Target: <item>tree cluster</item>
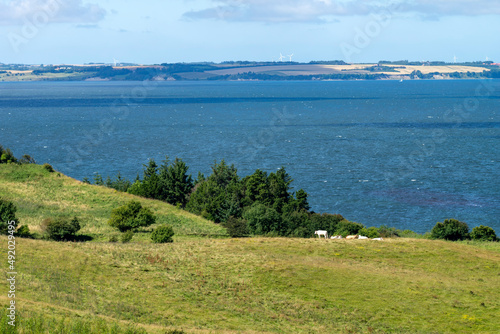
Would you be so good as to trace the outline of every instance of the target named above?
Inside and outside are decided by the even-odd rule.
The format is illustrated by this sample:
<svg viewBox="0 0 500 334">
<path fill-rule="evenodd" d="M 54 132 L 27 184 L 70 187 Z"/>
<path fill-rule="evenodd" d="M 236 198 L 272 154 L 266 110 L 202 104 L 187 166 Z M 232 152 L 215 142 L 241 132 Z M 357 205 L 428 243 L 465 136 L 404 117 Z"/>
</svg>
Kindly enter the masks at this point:
<svg viewBox="0 0 500 334">
<path fill-rule="evenodd" d="M 186 209 L 191 212 L 225 226 L 231 236 L 238 237 L 250 235 L 265 235 L 311 237 L 316 229 L 325 229 L 343 234 L 355 234 L 365 226 L 347 221 L 341 215 L 319 214 L 310 211 L 307 194 L 302 188 L 294 192 L 291 184 L 293 180 L 283 167 L 276 171 L 269 173 L 258 169 L 251 175 L 240 177 L 234 165 L 228 165 L 224 160 L 213 164 L 211 174 L 206 177 L 200 173 L 195 181 L 188 173 L 189 168 L 182 160 L 177 158 L 171 163 L 167 157 L 159 167 L 152 158 L 144 167 L 142 179 L 138 176 L 133 184 L 119 175 L 114 179 L 107 178 L 105 182 L 98 173 L 94 178 L 95 184 L 110 187 L 143 197 L 161 200 Z M 136 217 L 131 213 L 121 213 L 115 212 L 114 217 Z M 126 222 L 120 230 L 125 230 L 135 224 Z M 123 223 L 112 223 L 118 227 Z"/>
<path fill-rule="evenodd" d="M 9 148 L 5 148 L 4 149 L 2 145 L 0 145 L 0 164 L 7 163 L 28 164 L 32 163 L 36 163 L 34 159 L 30 156 L 25 154 L 19 159 L 15 157 L 13 153 Z"/>
<path fill-rule="evenodd" d="M 483 241 L 498 241 L 499 239 L 496 235 L 495 231 L 490 227 L 481 225 L 473 228 L 469 234 L 469 228 L 467 224 L 458 220 L 454 219 L 445 219 L 444 222 L 438 222 L 433 228 L 431 232 L 431 237 L 435 239 L 440 239 L 452 241 L 465 240 L 469 239 Z"/>
</svg>

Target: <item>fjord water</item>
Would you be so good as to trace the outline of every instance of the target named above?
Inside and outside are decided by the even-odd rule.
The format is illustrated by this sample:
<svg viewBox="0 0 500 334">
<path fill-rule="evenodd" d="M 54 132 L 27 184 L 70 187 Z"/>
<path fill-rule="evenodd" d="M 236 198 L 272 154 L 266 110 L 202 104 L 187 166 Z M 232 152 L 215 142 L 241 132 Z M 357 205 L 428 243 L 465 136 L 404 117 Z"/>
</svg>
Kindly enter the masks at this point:
<svg viewBox="0 0 500 334">
<path fill-rule="evenodd" d="M 228 82 L 44 82 L 0 84 L 0 144 L 13 150 L 16 156 L 28 153 L 40 163 L 49 162 L 59 171 L 80 180 L 97 172 L 105 176 L 123 175 L 133 180 L 150 157 L 160 163 L 166 155 L 186 161 L 194 177 L 199 172 L 210 173 L 210 165 L 222 159 L 235 164 L 242 177 L 258 168 L 272 173 L 283 165 L 295 180 L 292 184 L 295 190 L 302 188 L 308 192 L 312 209 L 317 212 L 339 213 L 348 219 L 370 226 L 385 225 L 422 232 L 429 231 L 437 221 L 454 218 L 467 222 L 469 226 L 488 225 L 500 233 L 500 80 L 478 81 L 471 80 L 435 81 Z"/>
</svg>

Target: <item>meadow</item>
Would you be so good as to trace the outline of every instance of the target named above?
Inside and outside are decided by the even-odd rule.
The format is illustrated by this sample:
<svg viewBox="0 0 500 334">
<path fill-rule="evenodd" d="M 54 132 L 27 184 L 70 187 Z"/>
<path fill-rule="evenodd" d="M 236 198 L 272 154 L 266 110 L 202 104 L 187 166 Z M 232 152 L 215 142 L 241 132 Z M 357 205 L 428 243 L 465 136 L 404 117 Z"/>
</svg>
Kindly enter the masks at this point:
<svg viewBox="0 0 500 334">
<path fill-rule="evenodd" d="M 32 231 L 41 233 L 40 224 L 43 219 L 56 216 L 79 216 L 84 226 L 80 233 L 93 239 L 88 242 L 59 242 L 18 238 L 16 244 L 18 333 L 468 333 L 494 333 L 500 331 L 500 244 L 491 242 L 449 242 L 423 239 L 339 240 L 258 237 L 230 239 L 221 226 L 162 202 L 140 198 L 107 188 L 85 184 L 58 173 L 51 173 L 37 165 L 0 165 L 0 197 L 14 202 L 21 225 L 28 224 Z M 122 205 L 133 198 L 153 210 L 160 223 L 171 223 L 176 233 L 173 244 L 151 244 L 148 229 L 138 233 L 130 243 L 110 243 L 108 238 L 116 232 L 106 224 L 112 208 Z M 4 311 L 8 302 L 6 283 L 0 286 L 0 303 Z M 2 314 L 1 333 L 12 332 Z M 1 246 L 1 257 L 7 259 L 7 247 Z M 8 271 L 6 261 L 1 268 L 5 276 Z M 0 243 L 7 246 L 7 237 L 1 236 Z"/>
</svg>

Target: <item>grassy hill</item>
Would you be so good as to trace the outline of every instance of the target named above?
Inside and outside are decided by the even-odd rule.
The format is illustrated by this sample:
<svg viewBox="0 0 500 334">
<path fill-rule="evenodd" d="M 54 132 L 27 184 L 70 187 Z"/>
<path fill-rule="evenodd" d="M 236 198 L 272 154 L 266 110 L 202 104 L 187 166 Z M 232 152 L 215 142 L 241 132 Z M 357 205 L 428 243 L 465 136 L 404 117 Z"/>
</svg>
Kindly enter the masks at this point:
<svg viewBox="0 0 500 334">
<path fill-rule="evenodd" d="M 142 204 L 151 208 L 162 221 L 173 222 L 176 233 L 173 244 L 150 244 L 147 233 L 127 244 L 107 242 L 109 236 L 115 232 L 105 224 L 111 209 L 130 200 L 131 196 L 106 188 L 88 185 L 56 173 L 49 173 L 39 166 L 0 165 L 0 197 L 14 201 L 19 209 L 18 218 L 36 231 L 42 218 L 60 215 L 78 215 L 86 225 L 82 232 L 93 237 L 92 243 L 61 243 L 39 240 L 17 239 L 16 247 L 18 333 L 172 333 L 176 330 L 188 333 L 494 333 L 500 332 L 500 247 L 499 243 L 458 243 L 417 239 L 392 239 L 379 242 L 368 240 L 333 240 L 274 238 L 252 238 L 238 239 L 220 238 L 226 232 L 217 225 L 161 202 L 141 199 Z M 7 272 L 7 238 L 2 236 L 0 251 L 5 263 L 0 270 Z M 0 287 L 0 304 L 3 310 L 8 305 L 7 285 L 3 283 Z M 5 315 L 1 315 L 0 332 L 7 333 Z M 195 234 L 214 237 L 196 237 Z"/>
<path fill-rule="evenodd" d="M 167 223 L 173 226 L 175 233 L 179 236 L 199 235 L 212 236 L 226 236 L 225 229 L 213 223 L 163 202 L 138 197 L 109 188 L 89 185 L 55 172 L 51 173 L 39 165 L 11 165 L 0 165 L 0 197 L 12 201 L 18 208 L 17 215 L 22 224 L 27 224 L 32 232 L 40 232 L 40 224 L 43 219 L 62 216 L 67 217 L 77 216 L 83 226 L 80 234 L 88 235 L 98 241 L 106 240 L 116 231 L 107 224 L 112 209 L 125 204 L 132 199 L 138 200 L 144 206 L 151 208 L 157 217 L 158 224 Z"/>
</svg>

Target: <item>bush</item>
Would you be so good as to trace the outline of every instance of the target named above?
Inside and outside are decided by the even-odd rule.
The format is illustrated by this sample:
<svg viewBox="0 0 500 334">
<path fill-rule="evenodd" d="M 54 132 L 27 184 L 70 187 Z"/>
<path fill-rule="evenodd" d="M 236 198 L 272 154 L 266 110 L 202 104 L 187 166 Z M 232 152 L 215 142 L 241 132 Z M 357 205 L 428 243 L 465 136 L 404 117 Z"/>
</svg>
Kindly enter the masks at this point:
<svg viewBox="0 0 500 334">
<path fill-rule="evenodd" d="M 4 149 L 0 144 L 0 163 L 16 163 L 17 161 L 17 160 L 11 150 L 7 148 L 8 149 Z"/>
<path fill-rule="evenodd" d="M 124 232 L 142 227 L 150 226 L 155 223 L 156 219 L 151 210 L 147 208 L 143 208 L 139 202 L 135 201 L 130 201 L 128 204 L 112 210 L 111 217 L 107 224 L 118 229 L 119 231 Z"/>
<path fill-rule="evenodd" d="M 121 237 L 121 242 L 123 243 L 127 243 L 131 241 L 134 235 L 134 234 L 133 230 L 129 230 L 125 232 L 124 232 Z"/>
<path fill-rule="evenodd" d="M 366 236 L 369 238 L 379 238 L 380 236 L 379 231 L 378 233 L 378 228 L 374 227 L 370 227 L 368 228 L 363 228 L 358 232 L 360 236 L 361 235 Z"/>
<path fill-rule="evenodd" d="M 17 209 L 13 203 L 9 201 L 7 201 L 0 199 L 0 234 L 7 234 L 8 230 L 8 222 L 12 221 L 16 221 L 15 225 L 16 227 L 19 222 L 15 215 Z"/>
<path fill-rule="evenodd" d="M 495 232 L 491 227 L 481 225 L 473 228 L 471 233 L 470 234 L 471 239 L 475 240 L 486 241 L 497 241 L 499 240 Z"/>
<path fill-rule="evenodd" d="M 153 243 L 171 243 L 173 242 L 173 238 L 174 232 L 172 226 L 168 225 L 159 225 L 153 232 L 151 236 Z"/>
<path fill-rule="evenodd" d="M 243 219 L 239 219 L 233 216 L 230 216 L 226 222 L 224 224 L 230 237 L 234 238 L 245 237 L 249 235 L 247 221 Z"/>
<path fill-rule="evenodd" d="M 114 243 L 118 242 L 118 237 L 116 235 L 112 235 L 111 237 L 110 235 L 109 241 L 110 243 Z"/>
<path fill-rule="evenodd" d="M 455 219 L 446 219 L 443 223 L 439 222 L 434 226 L 431 232 L 432 238 L 437 239 L 441 239 L 453 241 L 460 240 L 469 239 L 469 229 L 466 223 L 459 221 Z"/>
<path fill-rule="evenodd" d="M 399 236 L 403 238 L 423 238 L 426 236 L 421 234 L 420 234 L 411 230 L 404 230 L 402 231 L 398 231 Z"/>
<path fill-rule="evenodd" d="M 364 225 L 363 225 L 359 223 L 353 222 L 346 220 L 342 220 L 344 221 L 339 222 L 337 228 L 337 229 L 334 234 L 337 235 L 341 235 L 344 237 L 348 235 L 354 235 L 358 234 L 360 230 L 364 228 Z"/>
<path fill-rule="evenodd" d="M 51 173 L 55 172 L 54 171 L 53 167 L 51 165 L 47 163 L 44 163 L 42 167 L 46 170 Z"/>
<path fill-rule="evenodd" d="M 57 241 L 70 240 L 74 239 L 75 235 L 81 228 L 78 220 L 75 216 L 72 220 L 70 220 L 63 218 L 50 218 L 43 221 L 42 226 L 47 234 L 49 239 Z"/>
<path fill-rule="evenodd" d="M 393 227 L 389 227 L 385 225 L 383 225 L 378 228 L 379 235 L 384 238 L 399 237 L 400 235 L 400 231 Z"/>
<path fill-rule="evenodd" d="M 17 237 L 26 238 L 32 238 L 32 234 L 31 234 L 28 226 L 26 225 L 21 225 L 17 230 L 15 234 Z"/>
</svg>

